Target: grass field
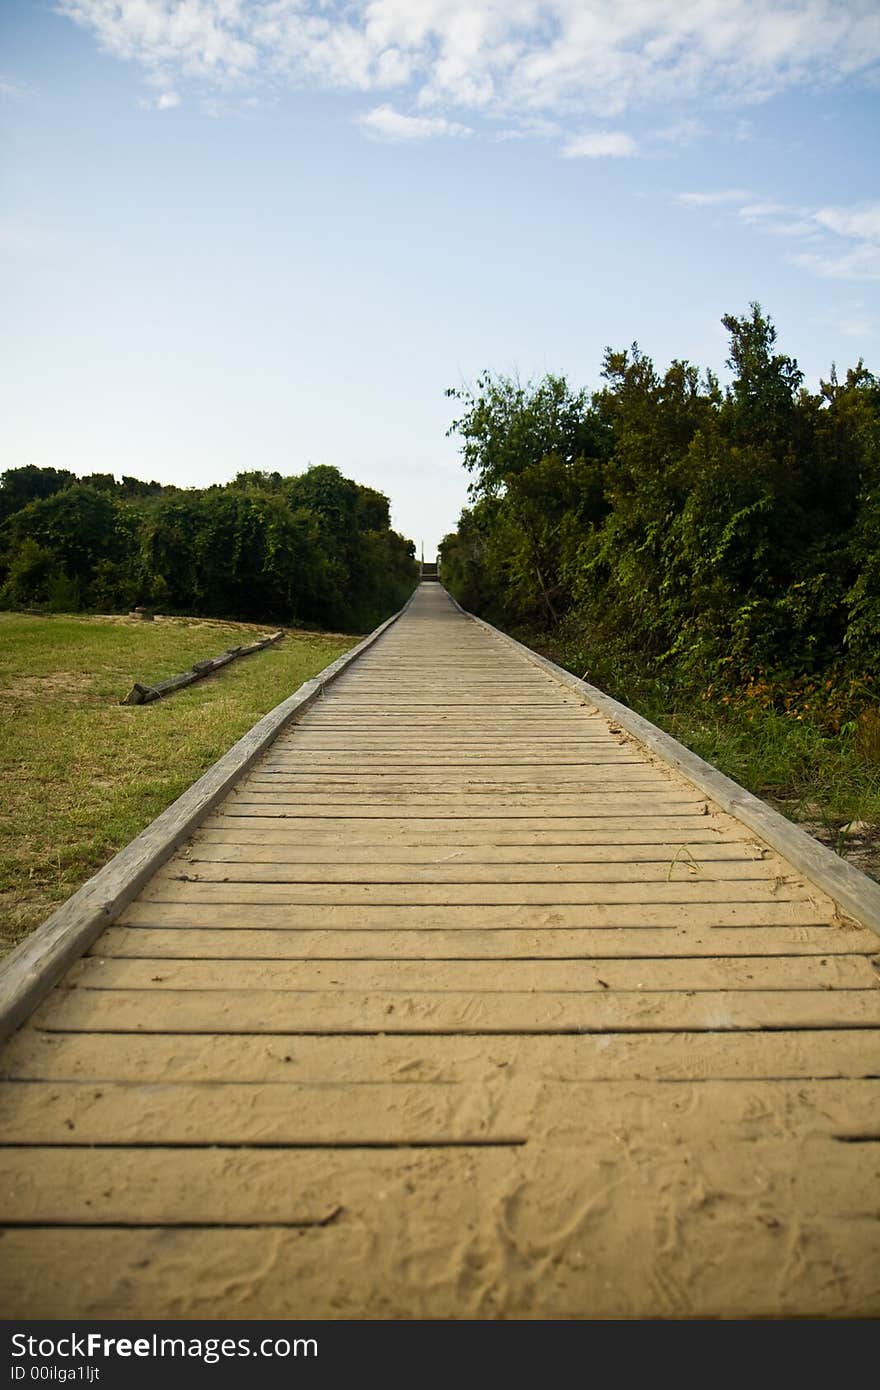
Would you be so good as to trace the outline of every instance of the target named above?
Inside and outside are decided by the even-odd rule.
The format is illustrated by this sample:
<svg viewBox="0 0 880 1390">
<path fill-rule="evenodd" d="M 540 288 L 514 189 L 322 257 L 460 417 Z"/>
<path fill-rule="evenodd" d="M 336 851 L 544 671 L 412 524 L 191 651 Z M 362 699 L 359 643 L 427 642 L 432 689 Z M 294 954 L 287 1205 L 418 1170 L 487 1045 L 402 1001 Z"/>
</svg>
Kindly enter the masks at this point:
<svg viewBox="0 0 880 1390">
<path fill-rule="evenodd" d="M 0 768 L 3 814 L 0 830 L 0 949 L 8 950 L 163 810 L 261 716 L 358 640 L 348 635 L 289 632 L 279 644 L 234 663 L 210 677 L 163 700 L 139 708 L 119 705 L 135 680 L 147 685 L 188 669 L 194 662 L 255 639 L 271 629 L 203 620 L 158 619 L 151 624 L 125 618 L 36 617 L 0 613 Z"/>
<path fill-rule="evenodd" d="M 871 747 L 858 737 L 858 730 L 835 734 L 772 710 L 747 712 L 689 705 L 673 711 L 644 710 L 647 716 L 734 780 L 768 802 L 871 877 L 880 879 L 880 764 Z"/>
</svg>

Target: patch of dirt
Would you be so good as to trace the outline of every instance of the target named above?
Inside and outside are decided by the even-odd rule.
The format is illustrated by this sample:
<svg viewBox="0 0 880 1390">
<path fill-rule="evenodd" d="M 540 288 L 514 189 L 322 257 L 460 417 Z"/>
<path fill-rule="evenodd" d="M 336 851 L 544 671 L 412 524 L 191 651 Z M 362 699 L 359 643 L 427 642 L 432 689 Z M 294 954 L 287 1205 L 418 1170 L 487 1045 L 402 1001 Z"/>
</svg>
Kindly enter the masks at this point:
<svg viewBox="0 0 880 1390">
<path fill-rule="evenodd" d="M 804 819 L 791 814 L 791 804 L 780 801 L 769 801 L 773 806 L 826 847 L 839 855 L 847 862 L 874 880 L 880 883 L 880 826 L 861 821 L 854 822 L 851 827 L 830 827 L 822 822 L 809 818 L 809 813 L 817 808 L 810 805 L 805 808 L 808 814 Z"/>
<path fill-rule="evenodd" d="M 90 688 L 93 681 L 92 674 L 85 672 L 55 672 L 41 676 L 29 676 L 19 675 L 9 684 L 0 689 L 0 703 L 7 704 L 20 701 L 34 701 L 60 694 L 86 699 L 91 693 Z"/>
<path fill-rule="evenodd" d="M 320 629 L 314 630 L 285 627 L 277 622 L 248 622 L 222 619 L 154 614 L 153 624 L 199 630 L 204 629 L 235 629 L 245 634 L 268 635 L 280 629 L 284 631 L 286 639 L 303 640 L 333 640 L 356 641 L 359 637 L 355 634 Z M 56 617 L 88 624 L 95 623 L 136 628 L 146 626 L 141 618 L 132 618 L 128 615 L 74 614 L 33 614 L 48 620 Z"/>
<path fill-rule="evenodd" d="M 837 832 L 829 831 L 825 826 L 809 821 L 803 821 L 801 826 L 827 847 L 838 853 L 848 862 L 876 881 L 880 882 L 880 827 L 872 826 L 866 830 L 855 833 Z"/>
<path fill-rule="evenodd" d="M 249 622 L 221 619 L 155 614 L 153 622 L 160 625 L 199 629 L 223 628 L 239 630 L 243 633 L 253 633 L 263 636 L 282 629 L 287 639 L 318 640 L 323 639 L 353 641 L 358 640 L 358 634 L 317 629 L 303 629 L 288 627 L 276 622 Z M 131 617 L 127 614 L 54 614 L 36 613 L 24 614 L 16 613 L 11 616 L 29 616 L 51 621 L 56 618 L 86 624 L 103 624 L 137 628 L 144 626 L 143 620 Z"/>
<path fill-rule="evenodd" d="M 155 624 L 199 629 L 204 628 L 229 628 L 238 629 L 244 632 L 265 632 L 279 630 L 277 625 L 201 617 L 171 616 L 156 614 L 152 620 Z M 79 614 L 70 616 L 79 621 L 139 628 L 151 625 L 138 618 L 132 618 L 128 615 L 91 615 Z"/>
</svg>

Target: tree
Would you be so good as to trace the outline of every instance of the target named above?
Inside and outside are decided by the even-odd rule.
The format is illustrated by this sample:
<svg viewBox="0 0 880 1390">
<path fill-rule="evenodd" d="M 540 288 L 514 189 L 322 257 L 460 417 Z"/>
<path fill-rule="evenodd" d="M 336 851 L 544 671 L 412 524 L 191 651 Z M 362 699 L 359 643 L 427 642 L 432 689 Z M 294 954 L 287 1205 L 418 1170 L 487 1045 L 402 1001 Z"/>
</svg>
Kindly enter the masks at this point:
<svg viewBox="0 0 880 1390">
<path fill-rule="evenodd" d="M 73 473 L 49 467 L 43 468 L 31 464 L 4 472 L 0 477 L 0 522 L 33 501 L 43 499 L 73 485 L 76 480 Z"/>
<path fill-rule="evenodd" d="M 880 385 L 861 363 L 841 383 L 835 372 L 816 394 L 806 391 L 797 361 L 777 350 L 775 327 L 756 302 L 744 316 L 726 315 L 732 385 L 723 393 L 715 376 L 677 359 L 661 374 L 638 346 L 605 352 L 602 387 L 589 398 L 553 375 L 534 386 L 484 373 L 475 389 L 448 393 L 465 408 L 450 428 L 459 435 L 473 503 L 440 550 L 444 574 L 465 605 L 579 652 L 618 653 L 620 665 L 673 674 L 683 684 L 725 679 L 738 683 L 776 672 L 780 682 L 853 663 L 880 676 Z"/>
<path fill-rule="evenodd" d="M 797 394 L 803 382 L 803 375 L 795 359 L 773 352 L 778 333 L 757 302 L 752 302 L 748 316 L 725 315 L 721 320 L 731 337 L 728 367 L 735 372 L 730 399 L 734 407 L 727 415 L 733 433 L 754 442 L 764 440 L 780 443 L 791 434 Z"/>
<path fill-rule="evenodd" d="M 449 388 L 445 394 L 465 406 L 462 415 L 451 424 L 448 434 L 456 433 L 461 437 L 463 464 L 474 475 L 469 490 L 474 499 L 503 492 L 513 477 L 529 466 L 553 454 L 565 462 L 593 451 L 586 392 L 572 393 L 564 377 L 548 376 L 538 384 L 523 385 L 514 379 L 483 373 L 475 387 Z"/>
</svg>

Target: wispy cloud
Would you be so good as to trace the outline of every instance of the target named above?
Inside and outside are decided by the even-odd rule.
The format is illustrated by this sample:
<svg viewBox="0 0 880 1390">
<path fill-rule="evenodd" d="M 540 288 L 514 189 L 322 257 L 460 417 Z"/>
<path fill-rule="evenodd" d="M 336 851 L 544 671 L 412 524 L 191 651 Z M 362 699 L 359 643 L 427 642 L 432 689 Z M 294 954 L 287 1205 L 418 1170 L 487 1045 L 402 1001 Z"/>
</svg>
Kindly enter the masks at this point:
<svg viewBox="0 0 880 1390">
<path fill-rule="evenodd" d="M 441 117 L 413 116 L 398 111 L 386 103 L 358 117 L 358 122 L 371 136 L 391 141 L 403 141 L 422 140 L 446 136 L 468 136 L 472 131 L 465 125 L 453 122 Z"/>
<path fill-rule="evenodd" d="M 755 227 L 773 236 L 787 238 L 815 238 L 821 235 L 816 216 L 809 208 L 781 202 L 774 199 L 757 198 L 748 200 L 738 208 L 737 215 L 744 224 Z"/>
<path fill-rule="evenodd" d="M 880 202 L 812 208 L 763 197 L 748 190 L 729 189 L 714 191 L 681 193 L 675 198 L 681 205 L 697 208 L 726 208 L 744 225 L 781 239 L 797 241 L 808 247 L 789 254 L 789 261 L 823 278 L 858 280 L 880 280 Z"/>
<path fill-rule="evenodd" d="M 144 109 L 151 109 L 162 111 L 173 109 L 180 105 L 181 99 L 178 93 L 171 91 L 162 91 L 157 96 L 142 99 L 139 104 Z"/>
<path fill-rule="evenodd" d="M 176 92 L 186 80 L 215 90 L 284 83 L 398 96 L 406 107 L 455 126 L 480 114 L 512 131 L 534 119 L 563 121 L 570 144 L 586 118 L 615 121 L 625 112 L 661 103 L 668 107 L 697 98 L 739 105 L 760 102 L 794 86 L 831 84 L 873 74 L 880 66 L 880 15 L 875 0 L 788 0 L 785 6 L 745 0 L 465 0 L 179 0 L 55 0 L 61 12 L 93 32 L 104 50 L 138 64 L 149 78 Z M 674 143 L 687 140 L 687 124 L 670 122 L 668 139 Z"/>
<path fill-rule="evenodd" d="M 739 143 L 745 143 L 755 140 L 755 124 L 751 119 L 744 117 L 740 117 L 736 122 L 732 132 L 732 138 Z"/>
<path fill-rule="evenodd" d="M 815 214 L 815 220 L 822 226 L 842 236 L 859 239 L 880 246 L 880 202 L 847 207 L 822 207 Z"/>
<path fill-rule="evenodd" d="M 855 300 L 842 305 L 834 312 L 826 315 L 817 321 L 821 324 L 832 327 L 843 336 L 863 338 L 876 336 L 876 323 L 872 316 L 866 312 L 862 301 Z"/>
<path fill-rule="evenodd" d="M 618 158 L 635 156 L 638 151 L 637 144 L 629 134 L 621 131 L 583 133 L 566 142 L 562 149 L 562 153 L 565 158 L 598 158 L 609 157 Z"/>
<path fill-rule="evenodd" d="M 833 251 L 799 253 L 791 258 L 794 263 L 823 278 L 860 281 L 880 281 L 880 244 L 864 242 L 840 254 Z"/>
<path fill-rule="evenodd" d="M 653 133 L 653 137 L 656 141 L 673 146 L 686 147 L 692 145 L 707 132 L 702 122 L 693 118 L 687 118 L 668 126 L 659 128 Z"/>
<path fill-rule="evenodd" d="M 877 318 L 867 307 L 863 299 L 841 299 L 827 312 L 816 318 L 815 322 L 825 328 L 831 328 L 845 338 L 877 338 Z"/>
<path fill-rule="evenodd" d="M 7 102 L 17 102 L 23 100 L 27 95 L 29 89 L 25 83 L 12 79 L 0 75 L 0 100 Z"/>
<path fill-rule="evenodd" d="M 676 195 L 676 201 L 686 206 L 703 207 L 711 207 L 729 205 L 741 205 L 751 199 L 753 195 L 749 190 L 737 189 L 721 189 L 723 190 L 684 192 Z"/>
</svg>

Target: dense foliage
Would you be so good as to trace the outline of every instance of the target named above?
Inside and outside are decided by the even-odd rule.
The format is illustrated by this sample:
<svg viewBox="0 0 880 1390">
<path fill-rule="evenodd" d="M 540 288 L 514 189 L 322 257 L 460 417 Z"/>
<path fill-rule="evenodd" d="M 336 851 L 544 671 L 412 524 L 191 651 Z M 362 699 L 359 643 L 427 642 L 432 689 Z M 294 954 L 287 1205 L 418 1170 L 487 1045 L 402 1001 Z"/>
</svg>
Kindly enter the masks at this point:
<svg viewBox="0 0 880 1390">
<path fill-rule="evenodd" d="M 593 679 L 621 690 L 620 672 L 647 669 L 682 688 L 745 692 L 768 703 L 821 707 L 832 724 L 869 693 L 880 672 L 880 385 L 861 362 L 840 381 L 834 371 L 816 394 L 806 389 L 796 361 L 777 351 L 775 327 L 755 303 L 747 315 L 722 320 L 730 336 L 730 387 L 684 361 L 674 361 L 662 375 L 638 348 L 606 352 L 600 391 L 574 391 L 563 378 L 549 376 L 535 386 L 485 374 L 473 390 L 451 391 L 461 410 L 451 429 L 460 435 L 464 462 L 472 475 L 470 507 L 440 549 L 444 581 L 466 607 L 544 641 L 572 667 L 589 668 Z"/>
<path fill-rule="evenodd" d="M 291 623 L 298 622 L 349 630 L 366 630 L 401 604 L 417 579 L 413 545 L 391 529 L 388 498 L 349 479 L 333 467 L 315 466 L 299 477 L 257 472 L 241 473 L 230 485 L 191 490 L 98 473 L 79 480 L 64 470 L 29 466 L 7 471 L 0 479 L 0 605 L 10 608 L 34 607 L 60 611 L 115 611 L 142 604 L 173 613 Z"/>
</svg>

